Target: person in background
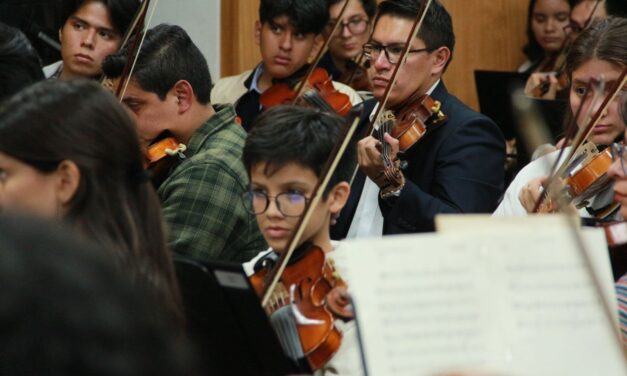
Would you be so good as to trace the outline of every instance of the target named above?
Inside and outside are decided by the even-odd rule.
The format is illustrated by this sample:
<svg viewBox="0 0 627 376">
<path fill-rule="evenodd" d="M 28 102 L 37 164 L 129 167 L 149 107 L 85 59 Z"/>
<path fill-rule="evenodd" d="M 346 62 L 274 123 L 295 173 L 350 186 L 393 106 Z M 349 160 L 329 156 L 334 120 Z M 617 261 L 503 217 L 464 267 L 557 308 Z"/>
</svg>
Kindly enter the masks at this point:
<svg viewBox="0 0 627 376">
<path fill-rule="evenodd" d="M 248 188 L 248 178 L 241 161 L 241 155 L 247 132 L 236 122 L 236 115 L 232 105 L 214 108 L 210 102 L 212 80 L 205 58 L 186 32 L 180 26 L 161 24 L 147 31 L 128 86 L 121 100 L 135 121 L 142 146 L 146 147 L 165 133 L 172 135 L 178 142 L 186 145 L 185 158 L 168 171 L 157 191 L 161 200 L 165 219 L 169 227 L 168 242 L 171 250 L 181 255 L 204 260 L 242 262 L 249 259 L 266 244 L 254 218 L 250 217 L 241 204 L 240 196 Z M 129 58 L 125 47 L 118 53 L 107 58 L 103 66 L 104 72 L 117 86 Z"/>
<path fill-rule="evenodd" d="M 39 57 L 27 38 L 19 29 L 12 27 L 0 22 L 0 102 L 14 94 L 23 88 L 43 79 L 44 78 Z"/>
<path fill-rule="evenodd" d="M 553 70 L 553 62 L 562 49 L 567 40 L 569 30 L 571 6 L 573 0 L 531 0 L 529 4 L 527 22 L 527 35 L 528 41 L 523 51 L 529 60 L 519 67 L 518 71 L 522 73 L 543 72 Z"/>
<path fill-rule="evenodd" d="M 323 31 L 329 20 L 328 0 L 261 0 L 259 8 L 259 18 L 255 24 L 255 42 L 259 47 L 263 60 L 252 70 L 245 71 L 238 75 L 223 78 L 218 81 L 212 91 L 211 103 L 232 103 L 244 129 L 249 132 L 255 118 L 263 111 L 260 100 L 262 94 L 277 82 L 299 81 L 308 69 L 308 62 L 316 56 L 323 44 Z M 348 96 L 352 105 L 360 104 L 361 98 L 352 88 L 333 81 L 334 88 Z"/>
<path fill-rule="evenodd" d="M 59 376 L 82 375 L 115 376 L 150 376 L 154 375 L 173 376 L 201 376 L 189 344 L 180 334 L 180 328 L 168 321 L 159 311 L 159 307 L 147 297 L 145 291 L 131 281 L 126 270 L 120 270 L 105 250 L 79 237 L 68 228 L 28 217 L 1 215 L 0 220 L 0 284 L 2 288 L 0 299 L 0 327 L 2 331 L 0 338 L 0 375 L 40 375 Z"/>
<path fill-rule="evenodd" d="M 369 39 L 372 29 L 372 22 L 374 18 L 377 6 L 375 0 L 330 0 L 330 19 L 324 33 L 326 38 L 328 38 L 333 26 L 337 20 L 345 3 L 349 1 L 346 11 L 329 43 L 328 50 L 322 57 L 318 65 L 323 68 L 336 80 L 347 84 L 357 90 L 370 89 L 369 81 L 364 68 L 360 69 L 358 58 L 365 62 L 362 55 L 363 46 Z M 367 87 L 357 87 L 358 82 L 363 80 L 367 83 Z M 357 77 L 360 73 L 364 77 Z M 350 78 L 351 82 L 347 82 Z"/>
<path fill-rule="evenodd" d="M 61 54 L 62 60 L 44 67 L 45 77 L 66 80 L 76 78 L 98 78 L 102 73 L 101 63 L 109 55 L 116 52 L 121 46 L 122 40 L 140 5 L 140 0 L 80 0 L 74 11 L 67 19 L 59 31 L 59 39 L 61 43 Z"/>
<path fill-rule="evenodd" d="M 0 211 L 24 213 L 67 223 L 83 236 L 99 244 L 111 253 L 111 257 L 136 284 L 146 287 L 152 297 L 173 320 L 182 322 L 179 293 L 170 253 L 165 244 L 163 221 L 158 199 L 146 176 L 142 163 L 142 155 L 134 126 L 124 109 L 115 98 L 96 83 L 82 80 L 65 81 L 47 80 L 30 86 L 6 101 L 0 109 Z"/>
</svg>

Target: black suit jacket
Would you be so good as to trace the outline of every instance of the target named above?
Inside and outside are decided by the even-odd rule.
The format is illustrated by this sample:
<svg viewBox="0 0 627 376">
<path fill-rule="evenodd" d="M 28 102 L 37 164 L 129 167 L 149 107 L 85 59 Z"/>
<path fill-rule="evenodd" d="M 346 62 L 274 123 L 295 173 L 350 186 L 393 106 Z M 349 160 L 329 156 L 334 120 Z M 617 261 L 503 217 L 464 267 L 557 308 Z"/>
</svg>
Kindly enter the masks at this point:
<svg viewBox="0 0 627 376">
<path fill-rule="evenodd" d="M 497 125 L 487 117 L 470 109 L 454 96 L 448 93 L 444 84 L 440 81 L 431 96 L 442 103 L 442 110 L 448 117 L 448 121 L 435 127 L 410 149 L 406 153 L 404 157 L 408 166 L 403 170 L 406 180 L 406 184 L 399 197 L 386 200 L 379 199 L 379 206 L 384 218 L 383 235 L 434 231 L 434 216 L 440 213 L 488 213 L 493 212 L 504 189 L 504 170 L 505 148 L 503 136 Z M 348 202 L 331 231 L 333 240 L 346 237 L 362 192 L 365 176 L 361 171 L 355 177 Z M 365 105 L 365 113 L 369 113 L 374 105 L 374 101 Z"/>
</svg>

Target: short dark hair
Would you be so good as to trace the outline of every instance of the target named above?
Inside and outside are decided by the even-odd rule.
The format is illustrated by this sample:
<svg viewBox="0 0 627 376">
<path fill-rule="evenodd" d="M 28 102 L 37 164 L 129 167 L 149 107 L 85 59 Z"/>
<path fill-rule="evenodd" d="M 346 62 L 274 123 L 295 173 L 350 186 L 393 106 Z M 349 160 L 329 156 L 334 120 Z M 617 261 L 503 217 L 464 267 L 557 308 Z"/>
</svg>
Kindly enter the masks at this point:
<svg viewBox="0 0 627 376">
<path fill-rule="evenodd" d="M 99 2 L 105 5 L 109 12 L 113 26 L 116 32 L 122 35 L 124 35 L 129 27 L 139 8 L 141 1 L 137 0 L 78 0 L 70 15 L 75 13 L 84 5 L 91 2 Z"/>
<path fill-rule="evenodd" d="M 442 47 L 447 47 L 451 52 L 451 56 L 445 67 L 445 70 L 452 60 L 455 46 L 455 38 L 451 16 L 441 3 L 437 0 L 433 0 L 430 6 L 419 31 L 417 35 L 425 44 L 426 48 L 432 51 Z M 417 17 L 420 8 L 424 0 L 385 0 L 379 4 L 377 19 L 385 15 L 413 20 Z"/>
<path fill-rule="evenodd" d="M 266 173 L 270 175 L 289 163 L 295 163 L 311 170 L 319 177 L 335 145 L 344 134 L 347 126 L 344 119 L 336 115 L 294 105 L 280 105 L 269 109 L 260 115 L 255 121 L 254 125 L 248 135 L 243 151 L 243 162 L 249 174 L 255 164 L 264 162 L 267 164 Z M 347 149 L 331 179 L 324 193 L 325 198 L 331 188 L 343 181 L 350 182 L 354 170 L 356 166 L 355 155 L 355 145 L 351 144 Z"/>
<path fill-rule="evenodd" d="M 52 376 L 85 375 L 114 376 L 195 375 L 196 361 L 192 357 L 189 345 L 180 334 L 179 328 L 170 324 L 166 318 L 159 314 L 159 308 L 146 295 L 144 290 L 132 284 L 125 273 L 117 268 L 105 251 L 90 242 L 77 238 L 74 233 L 56 224 L 48 224 L 32 218 L 0 216 L 0 283 L 2 290 L 0 297 L 0 324 L 2 328 L 0 339 L 0 375 L 48 375 Z"/>
<path fill-rule="evenodd" d="M 19 29 L 12 27 L 0 22 L 0 102 L 27 86 L 36 82 L 44 79 L 41 64 L 39 57 L 27 38 Z"/>
<path fill-rule="evenodd" d="M 627 2 L 624 0 L 605 0 L 605 5 L 608 16 L 622 17 L 625 18 L 627 17 Z"/>
<path fill-rule="evenodd" d="M 80 181 L 76 193 L 68 205 L 64 218 L 86 237 L 94 240 L 112 252 L 112 258 L 139 284 L 149 285 L 162 306 L 176 318 L 181 318 L 179 294 L 170 253 L 165 242 L 164 227 L 159 200 L 151 184 L 144 178 L 143 159 L 135 126 L 126 111 L 115 98 L 96 83 L 85 80 L 46 80 L 30 86 L 6 101 L 0 109 L 0 151 L 34 168 L 43 174 L 53 172 L 63 160 L 69 160 L 76 164 L 80 172 Z"/>
<path fill-rule="evenodd" d="M 328 23 L 330 17 L 329 12 L 328 0 L 261 0 L 259 8 L 259 18 L 261 23 L 271 22 L 276 18 L 282 16 L 286 16 L 293 27 L 298 31 L 305 34 L 320 34 Z"/>
<path fill-rule="evenodd" d="M 160 24 L 151 29 L 146 31 L 145 39 L 142 45 L 131 77 L 139 84 L 142 89 L 156 94 L 164 101 L 168 92 L 178 80 L 185 80 L 190 83 L 200 104 L 209 104 L 212 84 L 210 72 L 205 58 L 184 29 L 175 25 Z M 109 56 L 103 62 L 102 68 L 105 75 L 112 78 L 120 77 L 128 60 L 127 46 L 117 53 Z"/>
<path fill-rule="evenodd" d="M 375 16 L 377 8 L 377 5 L 376 0 L 359 0 L 361 3 L 362 7 L 367 15 L 369 19 L 371 19 Z M 329 0 L 329 6 L 331 6 L 341 2 L 345 0 Z"/>
</svg>

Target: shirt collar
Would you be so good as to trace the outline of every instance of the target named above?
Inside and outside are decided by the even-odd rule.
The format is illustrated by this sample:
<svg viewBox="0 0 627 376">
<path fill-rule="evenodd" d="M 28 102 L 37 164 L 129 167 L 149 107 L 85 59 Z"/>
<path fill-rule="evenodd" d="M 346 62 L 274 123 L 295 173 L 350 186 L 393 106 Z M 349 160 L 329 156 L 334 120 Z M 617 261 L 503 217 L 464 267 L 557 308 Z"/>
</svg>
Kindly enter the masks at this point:
<svg viewBox="0 0 627 376">
<path fill-rule="evenodd" d="M 261 94 L 261 92 L 258 86 L 258 81 L 263 73 L 263 64 L 259 64 L 255 69 L 251 82 L 249 89 L 249 91 L 255 91 L 260 94 Z"/>
<path fill-rule="evenodd" d="M 190 156 L 196 154 L 211 136 L 228 126 L 229 124 L 234 122 L 236 115 L 234 107 L 231 105 L 226 105 L 225 107 L 217 112 L 201 125 L 192 136 L 187 146 L 187 150 Z"/>
</svg>

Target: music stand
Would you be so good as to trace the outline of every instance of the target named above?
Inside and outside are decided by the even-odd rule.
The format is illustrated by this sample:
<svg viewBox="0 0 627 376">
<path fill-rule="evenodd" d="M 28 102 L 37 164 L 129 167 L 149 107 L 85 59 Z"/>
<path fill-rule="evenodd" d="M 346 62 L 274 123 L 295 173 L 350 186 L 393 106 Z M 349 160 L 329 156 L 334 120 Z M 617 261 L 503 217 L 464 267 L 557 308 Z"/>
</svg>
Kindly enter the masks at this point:
<svg viewBox="0 0 627 376">
<path fill-rule="evenodd" d="M 502 131 L 506 139 L 516 138 L 519 166 L 523 166 L 529 162 L 529 155 L 533 150 L 529 151 L 521 130 L 518 128 L 511 99 L 513 94 L 516 90 L 524 88 L 529 75 L 516 72 L 508 72 L 481 70 L 475 70 L 475 80 L 480 109 L 483 114 L 495 121 Z M 548 125 L 551 136 L 554 140 L 560 137 L 563 133 L 564 116 L 567 110 L 567 103 L 563 100 L 553 100 L 533 99 L 535 106 Z"/>
<path fill-rule="evenodd" d="M 207 262 L 176 256 L 175 265 L 181 291 L 187 324 L 191 339 L 195 342 L 207 370 L 210 374 L 227 375 L 282 375 L 307 372 L 286 357 L 255 292 L 252 287 L 241 265 L 215 262 Z"/>
</svg>

